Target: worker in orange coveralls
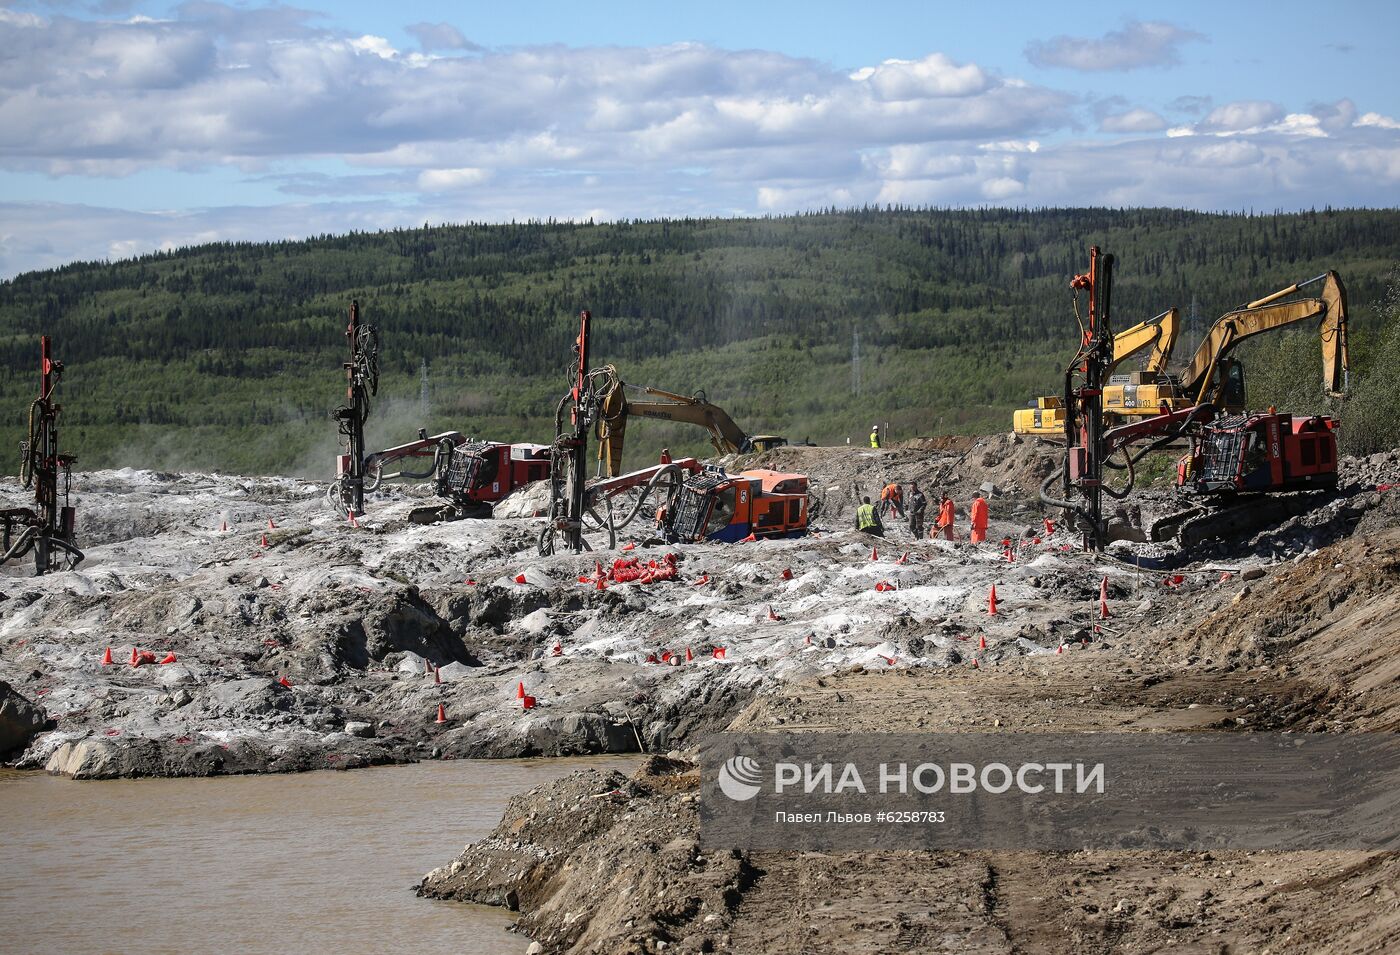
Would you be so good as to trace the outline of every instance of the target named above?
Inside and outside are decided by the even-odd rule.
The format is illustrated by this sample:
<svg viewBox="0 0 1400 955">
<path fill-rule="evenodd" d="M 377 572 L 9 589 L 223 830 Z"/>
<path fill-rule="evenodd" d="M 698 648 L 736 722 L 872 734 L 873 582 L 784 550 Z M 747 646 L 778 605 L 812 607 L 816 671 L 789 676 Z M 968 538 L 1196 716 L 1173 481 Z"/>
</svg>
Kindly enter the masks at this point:
<svg viewBox="0 0 1400 955">
<path fill-rule="evenodd" d="M 971 506 L 971 534 L 970 538 L 973 543 L 985 542 L 988 524 L 988 505 L 981 491 L 978 491 Z"/>
<path fill-rule="evenodd" d="M 942 497 L 939 514 L 935 526 L 931 531 L 930 536 L 936 539 L 940 534 L 948 540 L 955 540 L 955 507 L 951 498 L 945 492 Z"/>
</svg>

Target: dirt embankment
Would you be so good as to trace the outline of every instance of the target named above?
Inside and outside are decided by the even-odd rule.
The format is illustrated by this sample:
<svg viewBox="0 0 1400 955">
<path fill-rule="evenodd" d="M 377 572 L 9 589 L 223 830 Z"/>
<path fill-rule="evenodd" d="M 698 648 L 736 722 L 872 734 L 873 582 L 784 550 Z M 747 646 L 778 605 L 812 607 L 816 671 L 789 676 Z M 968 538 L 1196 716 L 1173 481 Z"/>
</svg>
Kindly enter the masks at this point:
<svg viewBox="0 0 1400 955">
<path fill-rule="evenodd" d="M 621 955 L 722 952 L 780 954 L 957 952 L 999 953 L 1298 952 L 1302 953 L 1387 952 L 1400 943 L 1400 857 L 1359 851 L 1306 853 L 1093 851 L 1069 853 L 1007 852 L 701 852 L 696 811 L 699 780 L 692 763 L 676 759 L 645 767 L 629 780 L 619 774 L 581 773 L 514 799 L 494 833 L 424 879 L 418 892 L 429 897 L 503 904 L 525 912 L 518 926 L 546 952 Z"/>
<path fill-rule="evenodd" d="M 1293 953 L 1384 952 L 1400 949 L 1400 857 L 1363 852 L 1164 851 L 821 853 L 742 852 L 706 857 L 697 848 L 696 771 L 682 760 L 668 762 L 669 786 L 579 777 L 558 793 L 546 786 L 509 811 L 497 833 L 424 881 L 426 895 L 485 900 L 509 891 L 526 915 L 520 926 L 548 952 L 914 953 L 927 951 L 1092 953 L 1203 952 Z M 917 731 L 1394 731 L 1400 727 L 1400 527 L 1400 496 L 1369 501 L 1351 537 L 1288 561 L 1189 567 L 1180 579 L 1073 562 L 1054 568 L 1045 557 L 998 569 L 1006 599 L 996 620 L 964 607 L 930 629 L 927 621 L 889 636 L 897 648 L 948 634 L 951 666 L 912 668 L 863 665 L 768 686 L 731 725 L 746 732 Z M 556 806 L 589 801 L 622 800 L 627 808 L 566 844 L 543 819 Z M 1110 582 L 1110 619 L 1074 632 L 1075 615 L 1054 612 L 1054 604 L 1079 588 L 1090 601 L 1095 591 L 1087 577 L 1106 569 Z M 1064 652 L 1023 653 L 1037 632 L 1050 646 L 1079 631 L 1093 639 L 1066 642 Z"/>
</svg>

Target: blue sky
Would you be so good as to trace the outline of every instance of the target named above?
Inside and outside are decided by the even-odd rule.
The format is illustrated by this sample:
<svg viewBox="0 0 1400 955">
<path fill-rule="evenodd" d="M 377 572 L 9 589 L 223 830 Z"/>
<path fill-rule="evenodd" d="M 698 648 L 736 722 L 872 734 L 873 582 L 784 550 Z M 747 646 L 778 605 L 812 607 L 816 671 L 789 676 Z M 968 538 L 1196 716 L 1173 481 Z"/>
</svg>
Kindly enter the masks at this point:
<svg viewBox="0 0 1400 955">
<path fill-rule="evenodd" d="M 216 239 L 272 239 L 443 221 L 765 214 L 868 203 L 927 205 L 1163 205 L 1225 210 L 1400 205 L 1400 71 L 1390 49 L 1400 32 L 1400 4 L 1127 3 L 1097 20 L 1044 3 L 500 3 L 157 3 L 0 1 L 0 277 L 80 259 L 115 258 Z"/>
</svg>

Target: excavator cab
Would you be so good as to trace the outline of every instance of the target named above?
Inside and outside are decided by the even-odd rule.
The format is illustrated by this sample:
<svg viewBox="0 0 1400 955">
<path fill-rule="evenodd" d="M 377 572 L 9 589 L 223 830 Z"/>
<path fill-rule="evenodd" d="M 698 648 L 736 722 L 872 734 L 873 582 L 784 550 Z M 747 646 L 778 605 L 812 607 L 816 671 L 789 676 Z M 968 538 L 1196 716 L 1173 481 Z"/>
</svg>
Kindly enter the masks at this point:
<svg viewBox="0 0 1400 955">
<path fill-rule="evenodd" d="M 1246 385 L 1244 365 L 1239 359 L 1225 358 L 1216 368 L 1211 393 L 1219 397 L 1214 404 L 1223 411 L 1238 413 L 1244 411 L 1246 406 Z"/>
<path fill-rule="evenodd" d="M 743 450 L 747 453 L 759 453 L 785 446 L 789 443 L 785 437 L 770 435 L 759 435 L 749 437 Z"/>
<path fill-rule="evenodd" d="M 1066 414 L 1061 397 L 1053 397 L 1032 398 L 1026 408 L 1015 410 L 1013 418 L 1014 433 L 1048 437 L 1064 437 Z"/>
</svg>

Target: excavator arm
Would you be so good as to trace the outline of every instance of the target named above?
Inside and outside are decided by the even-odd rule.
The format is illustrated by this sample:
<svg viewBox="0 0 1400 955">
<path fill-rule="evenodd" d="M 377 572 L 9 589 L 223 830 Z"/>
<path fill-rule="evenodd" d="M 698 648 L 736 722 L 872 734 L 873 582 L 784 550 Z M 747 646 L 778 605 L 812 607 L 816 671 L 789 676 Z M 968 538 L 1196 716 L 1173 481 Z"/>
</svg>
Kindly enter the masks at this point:
<svg viewBox="0 0 1400 955">
<path fill-rule="evenodd" d="M 1294 284 L 1223 315 L 1210 329 L 1181 379 L 1183 393 L 1194 398 L 1196 404 L 1221 403 L 1224 376 L 1217 373 L 1233 347 L 1250 337 L 1300 322 L 1322 318 L 1320 333 L 1324 372 L 1323 389 L 1335 398 L 1345 395 L 1349 384 L 1349 358 L 1346 324 L 1346 295 L 1344 286 L 1334 270 L 1303 282 Z M 1280 301 L 1317 282 L 1324 283 L 1319 297 Z"/>
<path fill-rule="evenodd" d="M 711 442 L 719 454 L 730 454 L 746 450 L 749 438 L 724 410 L 708 402 L 702 393 L 689 397 L 646 386 L 626 385 L 613 373 L 611 387 L 604 393 L 598 427 L 599 457 L 604 473 L 610 477 L 621 474 L 622 457 L 627 419 L 632 416 L 683 422 L 704 427 L 710 432 Z"/>
<path fill-rule="evenodd" d="M 1160 314 L 1118 333 L 1114 338 L 1114 358 L 1106 373 L 1111 374 L 1123 361 L 1140 353 L 1145 349 L 1152 349 L 1145 362 L 1144 372 L 1155 373 L 1164 372 L 1176 343 L 1179 332 L 1179 312 L 1175 306 Z"/>
</svg>

